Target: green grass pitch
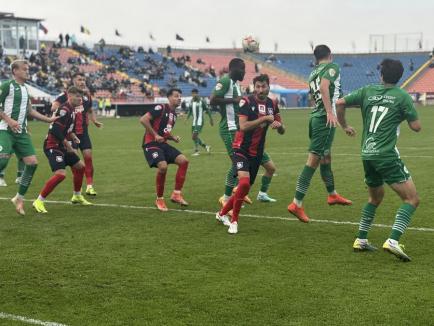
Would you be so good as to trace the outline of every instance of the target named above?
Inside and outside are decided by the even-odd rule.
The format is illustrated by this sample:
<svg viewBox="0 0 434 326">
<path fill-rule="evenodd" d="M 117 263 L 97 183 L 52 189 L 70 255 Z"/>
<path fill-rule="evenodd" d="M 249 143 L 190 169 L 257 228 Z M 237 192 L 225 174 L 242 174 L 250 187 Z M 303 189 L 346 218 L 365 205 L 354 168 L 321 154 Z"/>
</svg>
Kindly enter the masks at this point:
<svg viewBox="0 0 434 326">
<path fill-rule="evenodd" d="M 178 146 L 191 160 L 184 191 L 185 197 L 190 203 L 189 211 L 182 211 L 170 202 L 167 206 L 178 209 L 163 214 L 153 209 L 155 172 L 146 165 L 140 143 L 144 130 L 136 118 L 106 119 L 102 130 L 90 127 L 94 148 L 95 186 L 99 196 L 89 199 L 99 206 L 78 207 L 63 203 L 47 203 L 48 214 L 40 217 L 31 208 L 31 202 L 26 202 L 27 216 L 18 217 L 8 199 L 15 194 L 15 159 L 11 160 L 7 173 L 8 187 L 0 189 L 0 312 L 71 325 L 424 325 L 433 324 L 434 244 L 434 164 L 434 109 L 429 107 L 419 109 L 423 128 L 421 134 L 413 133 L 403 123 L 398 146 L 404 160 L 414 179 L 422 202 L 411 222 L 411 227 L 401 239 L 413 262 L 403 263 L 381 251 L 368 254 L 352 253 L 352 244 L 358 226 L 347 222 L 358 223 L 361 209 L 367 199 L 359 151 L 361 120 L 359 110 L 348 110 L 348 120 L 360 131 L 356 139 L 348 138 L 341 130 L 337 130 L 333 151 L 333 168 L 337 190 L 355 202 L 352 207 L 327 207 L 325 188 L 317 172 L 305 200 L 306 211 L 315 221 L 307 225 L 289 218 L 286 208 L 294 194 L 296 179 L 306 161 L 308 110 L 283 112 L 287 133 L 281 136 L 270 130 L 268 134 L 267 149 L 279 169 L 268 192 L 279 201 L 273 204 L 255 203 L 242 209 L 238 236 L 228 235 L 225 227 L 217 224 L 212 213 L 218 210 L 217 198 L 222 195 L 226 170 L 230 165 L 216 127 L 205 126 L 202 138 L 212 146 L 213 154 L 191 157 L 190 123 L 179 119 L 173 133 L 183 137 Z M 41 148 L 48 125 L 32 121 L 30 127 L 40 163 L 27 198 L 34 199 L 51 173 Z M 387 188 L 384 203 L 377 211 L 376 224 L 391 225 L 400 200 Z M 48 199 L 56 201 L 68 201 L 72 193 L 72 179 L 69 171 L 68 177 Z M 390 233 L 390 227 L 374 226 L 369 237 L 373 244 L 381 246 Z M 166 184 L 166 199 L 173 189 L 175 166 L 170 166 Z M 256 199 L 262 171 L 250 193 Z M 19 325 L 23 323 L 0 318 L 0 325 Z"/>
</svg>

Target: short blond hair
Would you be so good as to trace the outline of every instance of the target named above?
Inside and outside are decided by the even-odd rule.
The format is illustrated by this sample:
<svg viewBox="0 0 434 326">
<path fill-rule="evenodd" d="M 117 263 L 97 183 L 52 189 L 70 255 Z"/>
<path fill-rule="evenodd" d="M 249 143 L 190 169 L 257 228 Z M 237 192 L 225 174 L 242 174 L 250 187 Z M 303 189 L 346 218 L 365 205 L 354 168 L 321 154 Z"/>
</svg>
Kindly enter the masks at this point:
<svg viewBox="0 0 434 326">
<path fill-rule="evenodd" d="M 16 59 L 18 60 L 14 60 L 10 65 L 10 67 L 12 74 L 14 74 L 14 70 L 19 68 L 20 66 L 26 64 L 24 65 L 29 65 L 29 62 L 27 60 L 21 59 Z"/>
</svg>

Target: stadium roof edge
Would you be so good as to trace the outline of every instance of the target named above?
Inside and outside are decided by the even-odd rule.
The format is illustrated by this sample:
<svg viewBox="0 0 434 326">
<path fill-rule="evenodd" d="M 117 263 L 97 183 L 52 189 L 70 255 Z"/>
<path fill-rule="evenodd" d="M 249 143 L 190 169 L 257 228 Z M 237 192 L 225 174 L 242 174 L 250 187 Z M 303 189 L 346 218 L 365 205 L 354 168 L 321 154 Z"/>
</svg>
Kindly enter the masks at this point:
<svg viewBox="0 0 434 326">
<path fill-rule="evenodd" d="M 19 20 L 32 21 L 37 22 L 44 21 L 44 19 L 35 18 L 25 17 L 17 17 L 12 13 L 4 12 L 0 12 L 0 19 L 6 19 Z"/>
</svg>

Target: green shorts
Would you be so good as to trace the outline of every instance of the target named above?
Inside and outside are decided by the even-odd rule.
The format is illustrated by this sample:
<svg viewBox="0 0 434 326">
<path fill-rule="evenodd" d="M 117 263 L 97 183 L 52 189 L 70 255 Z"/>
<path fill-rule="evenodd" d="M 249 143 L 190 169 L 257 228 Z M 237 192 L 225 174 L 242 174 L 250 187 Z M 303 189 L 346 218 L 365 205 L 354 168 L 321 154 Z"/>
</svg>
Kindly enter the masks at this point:
<svg viewBox="0 0 434 326">
<path fill-rule="evenodd" d="M 35 150 L 32 143 L 29 133 L 15 133 L 8 131 L 4 130 L 0 130 L 0 155 L 10 155 L 14 152 L 19 159 L 30 156 L 35 155 Z"/>
<path fill-rule="evenodd" d="M 201 133 L 203 126 L 204 125 L 195 125 L 197 126 L 192 126 L 192 133 L 197 133 L 197 134 Z"/>
<path fill-rule="evenodd" d="M 221 132 L 220 130 L 220 135 L 224 143 L 227 153 L 228 154 L 230 158 L 232 158 L 233 152 L 232 144 L 235 138 L 235 135 L 236 131 L 229 131 Z M 271 157 L 264 151 L 263 156 L 261 161 L 261 165 L 265 164 L 271 161 Z"/>
<path fill-rule="evenodd" d="M 408 170 L 404 164 L 401 159 L 393 159 L 391 160 L 362 160 L 365 174 L 365 182 L 367 186 L 373 188 L 381 186 L 386 182 L 389 185 L 396 183 L 402 183 L 412 178 Z"/>
<path fill-rule="evenodd" d="M 336 129 L 335 127 L 330 127 L 326 126 L 327 120 L 327 116 L 321 116 L 319 117 L 315 116 L 311 116 L 309 123 L 309 136 L 310 140 L 309 151 L 310 152 L 317 155 L 321 157 L 330 154 L 333 141 Z"/>
</svg>

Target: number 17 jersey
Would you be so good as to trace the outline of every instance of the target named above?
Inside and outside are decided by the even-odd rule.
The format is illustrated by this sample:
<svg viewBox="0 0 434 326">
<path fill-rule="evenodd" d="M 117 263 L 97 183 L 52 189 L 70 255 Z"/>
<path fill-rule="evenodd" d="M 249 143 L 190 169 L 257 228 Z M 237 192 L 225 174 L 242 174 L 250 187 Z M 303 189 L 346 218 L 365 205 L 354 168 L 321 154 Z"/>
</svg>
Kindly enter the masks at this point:
<svg viewBox="0 0 434 326">
<path fill-rule="evenodd" d="M 391 160 L 399 158 L 399 153 L 396 146 L 398 135 L 398 128 L 401 122 L 405 120 L 409 122 L 419 119 L 413 103 L 412 99 L 408 93 L 397 86 L 387 87 L 383 85 L 369 85 L 354 91 L 348 95 L 344 97 L 347 106 L 351 106 L 356 105 L 361 107 L 363 123 L 363 130 L 361 146 L 361 155 L 363 160 Z"/>
</svg>

